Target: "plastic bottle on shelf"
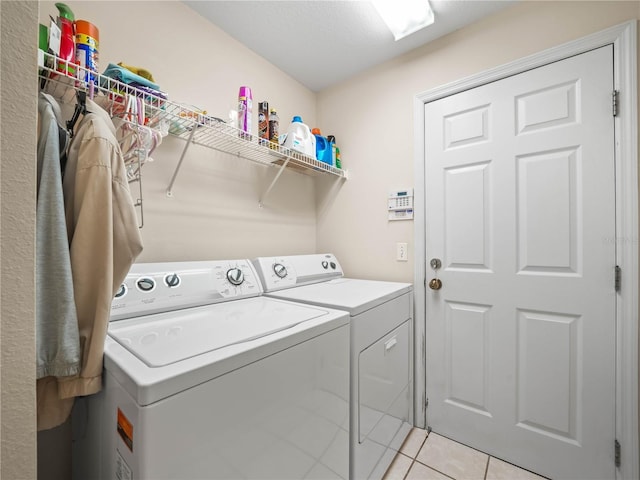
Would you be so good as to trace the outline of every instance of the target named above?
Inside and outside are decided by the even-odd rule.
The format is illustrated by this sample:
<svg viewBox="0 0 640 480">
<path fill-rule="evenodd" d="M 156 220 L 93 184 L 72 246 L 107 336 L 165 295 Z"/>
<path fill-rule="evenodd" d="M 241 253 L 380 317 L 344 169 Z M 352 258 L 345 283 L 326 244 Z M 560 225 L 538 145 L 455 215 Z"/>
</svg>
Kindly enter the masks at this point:
<svg viewBox="0 0 640 480">
<path fill-rule="evenodd" d="M 335 167 L 339 169 L 343 168 L 342 167 L 341 162 L 340 150 L 336 145 L 336 154 Z"/>
<path fill-rule="evenodd" d="M 88 21 L 82 20 L 75 21 L 76 29 L 76 33 L 75 37 L 76 43 L 76 62 L 87 70 L 94 72 L 98 72 L 99 31 L 97 27 Z M 88 72 L 86 79 L 84 74 L 81 76 L 82 80 L 97 83 L 97 75 Z"/>
<path fill-rule="evenodd" d="M 270 147 L 273 148 L 279 144 L 279 117 L 277 114 L 276 110 L 272 109 L 270 110 L 268 130 L 269 132 Z"/>
<path fill-rule="evenodd" d="M 338 165 L 339 157 L 339 150 L 336 145 L 335 135 L 328 135 L 327 138 L 330 144 L 331 150 L 331 165 L 337 168 L 341 168 L 342 167 Z"/>
<path fill-rule="evenodd" d="M 302 122 L 302 118 L 299 116 L 294 116 L 288 130 L 283 144 L 284 146 L 310 157 L 315 158 L 315 152 L 316 148 L 315 137 L 311 132 L 308 126 Z"/>
<path fill-rule="evenodd" d="M 239 90 L 238 101 L 238 127 L 241 131 L 240 136 L 248 139 L 251 133 L 252 121 L 252 93 L 250 87 L 245 86 L 241 86 Z"/>
<path fill-rule="evenodd" d="M 75 63 L 75 51 L 74 28 L 75 17 L 71 9 L 65 3 L 56 3 L 55 5 L 59 12 L 57 23 L 61 31 L 60 46 L 58 57 L 64 61 L 59 61 L 57 65 L 57 70 L 73 76 L 76 72 Z"/>
<path fill-rule="evenodd" d="M 312 129 L 312 134 L 314 134 L 316 141 L 316 158 L 320 161 L 329 165 L 332 165 L 331 151 L 331 147 L 330 143 L 326 137 L 322 136 L 321 132 L 319 128 Z"/>
</svg>

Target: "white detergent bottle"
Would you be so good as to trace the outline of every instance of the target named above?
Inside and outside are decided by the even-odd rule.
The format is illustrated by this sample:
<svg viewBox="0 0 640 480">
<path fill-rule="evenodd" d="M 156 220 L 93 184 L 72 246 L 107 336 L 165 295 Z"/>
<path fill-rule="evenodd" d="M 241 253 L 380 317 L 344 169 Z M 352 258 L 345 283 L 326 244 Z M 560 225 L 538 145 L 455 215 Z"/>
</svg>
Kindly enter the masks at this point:
<svg viewBox="0 0 640 480">
<path fill-rule="evenodd" d="M 294 116 L 292 121 L 288 129 L 283 145 L 284 146 L 310 157 L 316 158 L 316 152 L 315 137 L 311 132 L 308 126 L 302 122 L 301 116 Z"/>
</svg>

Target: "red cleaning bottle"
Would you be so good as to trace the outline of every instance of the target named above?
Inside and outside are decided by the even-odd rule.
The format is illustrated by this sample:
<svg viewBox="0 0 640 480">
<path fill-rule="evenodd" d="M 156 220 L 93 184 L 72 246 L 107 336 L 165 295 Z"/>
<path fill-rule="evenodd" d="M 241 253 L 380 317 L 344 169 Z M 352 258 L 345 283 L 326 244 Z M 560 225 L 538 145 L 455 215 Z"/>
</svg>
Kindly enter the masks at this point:
<svg viewBox="0 0 640 480">
<path fill-rule="evenodd" d="M 58 25 L 61 29 L 60 50 L 58 56 L 62 61 L 58 61 L 57 70 L 71 75 L 75 75 L 76 68 L 75 67 L 75 41 L 74 26 L 75 18 L 73 13 L 69 7 L 61 2 L 54 5 L 59 9 Z"/>
</svg>

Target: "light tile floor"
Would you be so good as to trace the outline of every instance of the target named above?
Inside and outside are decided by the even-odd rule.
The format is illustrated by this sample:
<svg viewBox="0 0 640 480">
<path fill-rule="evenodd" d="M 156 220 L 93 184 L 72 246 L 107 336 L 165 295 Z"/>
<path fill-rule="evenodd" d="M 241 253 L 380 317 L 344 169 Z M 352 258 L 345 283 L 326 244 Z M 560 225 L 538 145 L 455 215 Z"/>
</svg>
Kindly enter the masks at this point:
<svg viewBox="0 0 640 480">
<path fill-rule="evenodd" d="M 387 471 L 383 480 L 533 480 L 544 480 L 544 478 L 471 448 L 434 433 L 428 434 L 426 430 L 414 428 L 408 436 L 396 457 Z"/>
</svg>

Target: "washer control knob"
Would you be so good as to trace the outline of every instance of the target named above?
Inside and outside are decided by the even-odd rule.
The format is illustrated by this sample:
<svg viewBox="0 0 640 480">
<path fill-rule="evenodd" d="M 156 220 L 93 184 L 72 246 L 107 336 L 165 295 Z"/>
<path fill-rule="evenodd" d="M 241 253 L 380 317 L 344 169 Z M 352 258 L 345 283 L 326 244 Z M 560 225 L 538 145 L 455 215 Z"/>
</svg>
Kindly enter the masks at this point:
<svg viewBox="0 0 640 480">
<path fill-rule="evenodd" d="M 120 298 L 124 296 L 127 292 L 127 288 L 125 284 L 123 283 L 118 290 L 115 295 L 115 298 Z"/>
<path fill-rule="evenodd" d="M 177 273 L 170 273 L 172 274 L 168 274 L 164 277 L 164 281 L 166 285 L 170 288 L 174 288 L 179 286 L 181 282 L 181 278 L 179 277 Z"/>
<path fill-rule="evenodd" d="M 324 261 L 322 261 L 322 266 L 324 269 L 328 269 L 329 264 L 328 263 L 326 260 Z"/>
<path fill-rule="evenodd" d="M 233 285 L 238 286 L 242 284 L 244 280 L 244 275 L 241 269 L 236 267 L 228 270 L 226 275 L 229 282 Z"/>
<path fill-rule="evenodd" d="M 153 290 L 156 286 L 155 282 L 152 278 L 148 277 L 143 277 L 139 279 L 138 279 L 136 283 L 137 288 L 141 291 L 145 292 L 149 292 Z"/>
<path fill-rule="evenodd" d="M 287 275 L 287 270 L 285 266 L 279 263 L 277 263 L 273 265 L 273 270 L 276 275 L 280 278 L 285 278 Z"/>
<path fill-rule="evenodd" d="M 330 262 L 330 265 L 333 270 L 337 269 L 336 268 L 336 263 L 334 262 Z"/>
</svg>

